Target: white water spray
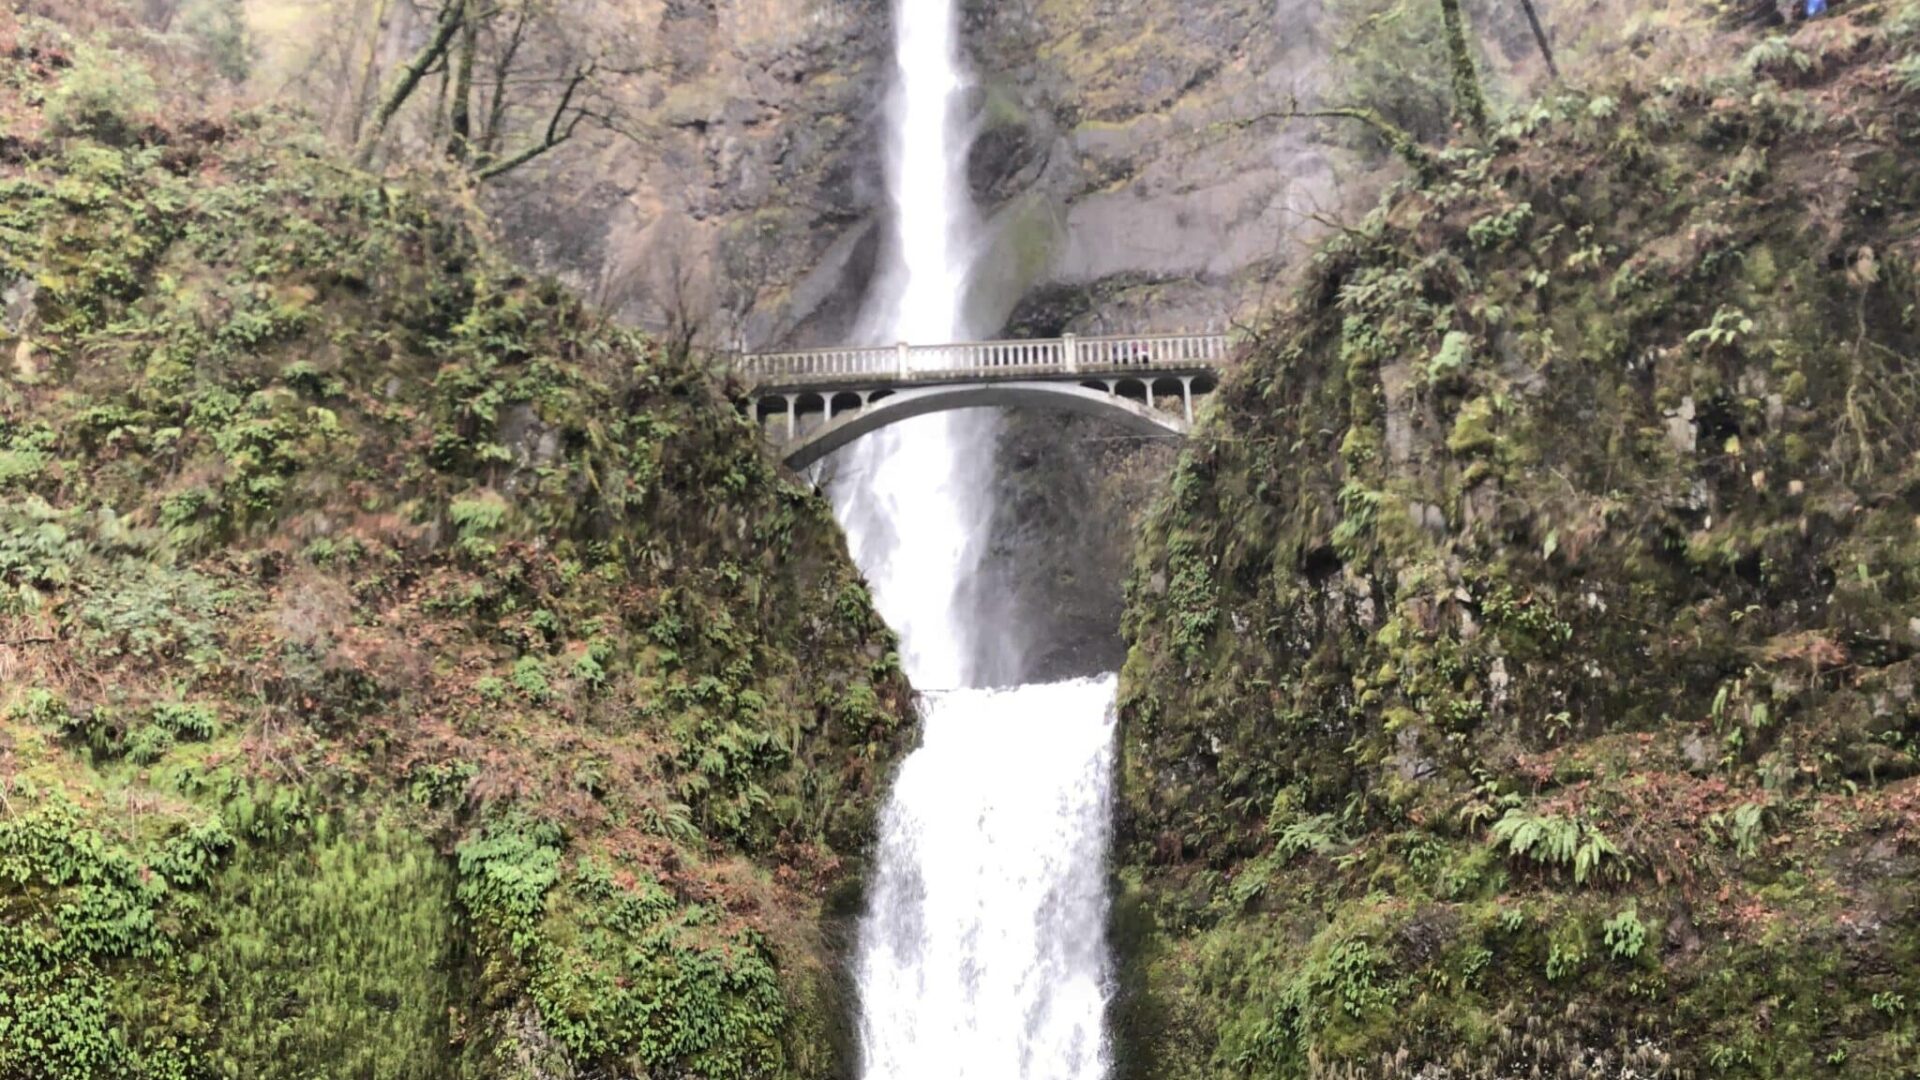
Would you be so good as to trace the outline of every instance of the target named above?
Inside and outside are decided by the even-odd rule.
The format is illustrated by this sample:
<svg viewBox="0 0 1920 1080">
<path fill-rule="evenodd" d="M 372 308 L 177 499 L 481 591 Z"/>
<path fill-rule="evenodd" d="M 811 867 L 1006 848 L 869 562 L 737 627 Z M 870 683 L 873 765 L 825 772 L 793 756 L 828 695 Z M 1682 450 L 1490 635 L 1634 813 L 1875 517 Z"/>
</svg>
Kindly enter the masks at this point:
<svg viewBox="0 0 1920 1080">
<path fill-rule="evenodd" d="M 1114 679 L 1108 678 L 1005 690 L 968 690 L 937 696 L 928 709 L 925 743 L 903 766 L 883 820 L 878 873 L 861 937 L 861 1028 L 865 1080 L 1100 1080 L 1108 1065 L 1103 1020 L 1109 980 L 1105 941 L 1105 853 L 1108 839 Z"/>
<path fill-rule="evenodd" d="M 990 517 L 995 413 L 971 410 L 925 416 L 894 425 L 854 444 L 836 470 L 835 502 L 856 560 L 873 583 L 878 609 L 901 636 L 904 670 L 926 691 L 924 743 L 904 764 L 882 819 L 876 879 L 861 929 L 858 972 L 863 1080 L 1103 1080 L 1108 1068 L 1103 1018 L 1111 980 L 1105 941 L 1105 876 L 1111 772 L 1113 678 L 999 690 L 974 689 L 994 633 L 970 600 Z M 964 313 L 974 220 L 965 180 L 964 89 L 955 0 L 896 0 L 897 67 L 890 116 L 888 178 L 895 223 L 888 266 L 869 301 L 864 334 L 873 343 L 941 344 L 970 337 Z"/>
<path fill-rule="evenodd" d="M 919 417 L 877 432 L 851 447 L 841 462 L 835 500 L 856 560 L 873 584 L 879 611 L 902 637 L 904 669 L 921 689 L 949 689 L 971 685 L 977 664 L 976 627 L 955 612 L 978 564 L 989 519 L 994 413 L 975 410 Z M 887 178 L 894 223 L 887 262 L 863 313 L 862 336 L 875 343 L 944 344 L 966 338 L 964 306 L 970 258 L 967 238 L 975 223 L 966 188 L 963 101 L 966 80 L 958 54 L 957 18 L 951 0 L 900 0 L 896 18 L 896 70 L 888 114 Z"/>
</svg>

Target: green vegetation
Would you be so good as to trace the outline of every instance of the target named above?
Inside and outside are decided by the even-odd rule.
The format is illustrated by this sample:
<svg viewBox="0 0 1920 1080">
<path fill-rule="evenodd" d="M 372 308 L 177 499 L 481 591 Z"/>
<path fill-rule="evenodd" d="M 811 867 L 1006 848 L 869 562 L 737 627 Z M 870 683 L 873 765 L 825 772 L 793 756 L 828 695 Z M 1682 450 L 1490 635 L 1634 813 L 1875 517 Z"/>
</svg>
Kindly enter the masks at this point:
<svg viewBox="0 0 1920 1080">
<path fill-rule="evenodd" d="M 1909 1007 L 1920 987 L 1920 403 L 1913 364 L 1920 355 L 1920 100 L 1909 78 L 1920 5 L 1867 3 L 1779 38 L 1717 36 L 1719 61 L 1684 78 L 1611 80 L 1493 116 L 1485 144 L 1435 150 L 1431 168 L 1323 248 L 1293 302 L 1255 332 L 1156 508 L 1129 585 L 1117 933 L 1126 963 L 1119 1020 L 1123 1067 L 1134 1077 L 1909 1077 L 1920 1064 Z"/>
<path fill-rule="evenodd" d="M 329 160 L 304 124 L 272 113 L 183 118 L 134 55 L 72 42 L 47 22 L 0 13 L 0 110 L 15 119 L 0 173 L 0 820 L 0 1077 L 833 1076 L 843 1049 L 826 930 L 857 888 L 880 781 L 908 738 L 906 686 L 821 497 L 782 474 L 702 364 L 598 318 L 555 285 L 517 273 L 491 246 L 462 183 L 386 183 Z"/>
</svg>

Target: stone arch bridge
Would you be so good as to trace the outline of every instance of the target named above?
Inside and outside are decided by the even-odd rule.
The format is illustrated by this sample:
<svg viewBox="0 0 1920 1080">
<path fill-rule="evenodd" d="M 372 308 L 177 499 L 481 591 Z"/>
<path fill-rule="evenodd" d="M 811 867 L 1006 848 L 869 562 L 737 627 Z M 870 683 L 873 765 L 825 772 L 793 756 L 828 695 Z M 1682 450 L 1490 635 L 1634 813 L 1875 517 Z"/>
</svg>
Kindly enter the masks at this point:
<svg viewBox="0 0 1920 1080">
<path fill-rule="evenodd" d="M 1191 429 L 1196 399 L 1212 391 L 1231 348 L 1225 334 L 1176 334 L 961 343 L 943 345 L 824 349 L 740 356 L 736 369 L 748 381 L 751 413 L 791 467 L 802 469 L 869 432 L 913 416 L 976 406 L 1040 407 L 1103 417 L 1138 435 L 1179 438 Z"/>
</svg>

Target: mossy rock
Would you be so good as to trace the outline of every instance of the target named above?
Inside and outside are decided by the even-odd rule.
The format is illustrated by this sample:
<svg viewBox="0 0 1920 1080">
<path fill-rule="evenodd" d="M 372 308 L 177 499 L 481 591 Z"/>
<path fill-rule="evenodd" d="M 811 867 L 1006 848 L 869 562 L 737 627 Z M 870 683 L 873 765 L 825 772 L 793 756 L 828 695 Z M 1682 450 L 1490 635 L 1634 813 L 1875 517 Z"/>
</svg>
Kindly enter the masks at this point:
<svg viewBox="0 0 1920 1080">
<path fill-rule="evenodd" d="M 1920 95 L 1896 75 L 1920 22 L 1909 4 L 1868 9 L 1805 35 L 1836 46 L 1782 86 L 1730 48 L 1727 71 L 1550 99 L 1506 124 L 1489 148 L 1449 149 L 1431 182 L 1394 191 L 1375 214 L 1322 249 L 1293 303 L 1261 325 L 1217 396 L 1150 521 L 1129 586 L 1119 851 L 1126 973 L 1118 1023 L 1128 1073 L 1144 1077 L 1901 1076 L 1912 1074 L 1920 984 L 1920 619 L 1920 398 L 1909 391 L 1920 343 L 1920 189 L 1888 171 L 1920 150 Z"/>
<path fill-rule="evenodd" d="M 104 143 L 81 134 L 27 139 L 0 169 L 0 276 L 10 295 L 0 410 L 0 1077 L 838 1075 L 846 1058 L 828 944 L 840 935 L 823 898 L 857 889 L 884 778 L 912 735 L 907 684 L 823 499 L 775 464 L 739 404 L 699 357 L 667 351 L 505 261 L 461 185 L 438 176 L 387 182 L 327 160 L 303 122 L 271 113 L 159 123 Z M 0 95 L 10 116 L 32 116 L 64 69 L 30 62 L 47 27 L 0 14 L 15 50 Z"/>
</svg>

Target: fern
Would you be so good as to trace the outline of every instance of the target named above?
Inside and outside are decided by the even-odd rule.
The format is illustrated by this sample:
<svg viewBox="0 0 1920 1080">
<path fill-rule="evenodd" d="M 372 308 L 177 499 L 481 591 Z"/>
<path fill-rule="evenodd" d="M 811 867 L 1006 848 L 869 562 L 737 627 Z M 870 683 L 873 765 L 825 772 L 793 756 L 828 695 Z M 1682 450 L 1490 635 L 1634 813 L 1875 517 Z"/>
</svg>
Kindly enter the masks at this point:
<svg viewBox="0 0 1920 1080">
<path fill-rule="evenodd" d="M 1911 93 L 1920 93 L 1920 52 L 1908 56 L 1897 62 L 1893 67 L 1893 73 L 1905 91 Z"/>
<path fill-rule="evenodd" d="M 1603 924 L 1603 936 L 1612 956 L 1617 959 L 1633 960 L 1640 956 L 1645 946 L 1648 934 L 1645 924 L 1639 919 L 1636 908 L 1628 907 Z"/>
<path fill-rule="evenodd" d="M 1788 71 L 1803 73 L 1810 71 L 1814 63 L 1812 57 L 1796 48 L 1785 37 L 1776 35 L 1770 37 L 1750 48 L 1743 61 L 1743 66 L 1750 75 L 1782 73 Z"/>
<path fill-rule="evenodd" d="M 1737 852 L 1744 859 L 1758 854 L 1764 828 L 1765 805 L 1760 802 L 1748 802 L 1736 808 L 1730 817 L 1721 813 L 1715 813 L 1706 818 L 1706 830 L 1711 838 L 1718 839 L 1719 830 L 1725 829 Z"/>
<path fill-rule="evenodd" d="M 1629 876 L 1621 850 L 1595 826 L 1580 820 L 1549 814 L 1535 814 L 1513 807 L 1491 828 L 1491 836 L 1496 844 L 1504 844 L 1511 856 L 1527 859 L 1550 867 L 1571 868 L 1576 884 L 1586 884 L 1603 871 L 1622 879 Z"/>
<path fill-rule="evenodd" d="M 1286 859 L 1304 853 L 1324 853 L 1340 845 L 1335 817 L 1330 814 L 1319 814 L 1300 818 L 1285 827 L 1276 839 L 1276 850 Z"/>
</svg>

